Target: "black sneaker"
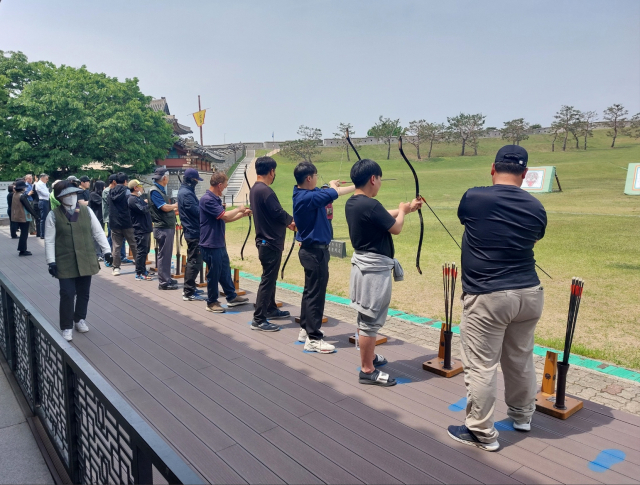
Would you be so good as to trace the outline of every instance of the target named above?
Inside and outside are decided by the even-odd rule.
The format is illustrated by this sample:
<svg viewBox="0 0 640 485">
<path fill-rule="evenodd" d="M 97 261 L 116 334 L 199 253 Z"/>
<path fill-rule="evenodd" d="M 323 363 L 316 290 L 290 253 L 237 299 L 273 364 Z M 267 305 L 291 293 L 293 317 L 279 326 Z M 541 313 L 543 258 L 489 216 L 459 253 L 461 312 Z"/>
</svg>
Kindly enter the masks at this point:
<svg viewBox="0 0 640 485">
<path fill-rule="evenodd" d="M 280 331 L 280 327 L 276 325 L 272 324 L 268 322 L 265 322 L 258 324 L 256 322 L 252 322 L 251 329 L 254 330 L 270 332 Z"/>
<path fill-rule="evenodd" d="M 465 426 L 467 425 L 457 426 L 452 425 L 448 427 L 448 433 L 450 437 L 459 442 L 469 445 L 475 446 L 486 451 L 495 451 L 499 449 L 499 444 L 497 440 L 491 443 L 483 443 Z"/>
<path fill-rule="evenodd" d="M 174 284 L 171 284 L 167 285 L 158 285 L 158 289 L 161 290 L 177 290 L 178 288 L 178 286 Z"/>
<path fill-rule="evenodd" d="M 178 284 L 178 280 L 171 278 L 170 280 L 172 284 L 176 285 Z"/>
<path fill-rule="evenodd" d="M 288 311 L 276 310 L 277 311 L 268 314 L 267 317 L 269 319 L 280 319 L 289 318 L 290 316 L 290 312 Z"/>
<path fill-rule="evenodd" d="M 20 251 L 19 254 L 20 257 L 25 256 L 30 256 L 33 254 L 29 251 Z"/>
</svg>

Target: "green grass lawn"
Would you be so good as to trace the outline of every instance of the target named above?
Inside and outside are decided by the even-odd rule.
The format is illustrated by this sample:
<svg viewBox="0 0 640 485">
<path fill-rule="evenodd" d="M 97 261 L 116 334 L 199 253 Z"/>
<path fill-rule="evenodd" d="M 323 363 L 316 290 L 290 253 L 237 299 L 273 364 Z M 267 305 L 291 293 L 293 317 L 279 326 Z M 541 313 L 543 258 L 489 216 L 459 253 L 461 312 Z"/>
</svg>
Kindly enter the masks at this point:
<svg viewBox="0 0 640 485">
<path fill-rule="evenodd" d="M 585 290 L 574 340 L 574 350 L 582 355 L 605 360 L 640 370 L 640 261 L 638 257 L 640 242 L 640 198 L 623 195 L 627 163 L 640 161 L 640 141 L 621 137 L 613 150 L 604 130 L 598 130 L 589 141 L 590 149 L 551 152 L 549 137 L 544 135 L 533 136 L 521 144 L 529 151 L 529 166 L 550 165 L 556 166 L 563 192 L 536 195 L 548 211 L 548 226 L 545 238 L 535 248 L 537 263 L 553 276 L 552 280 L 539 273 L 546 292 L 545 310 L 537 331 L 536 342 L 560 349 L 563 343 L 571 277 L 579 276 L 585 279 Z M 424 274 L 420 276 L 414 267 L 419 230 L 418 214 L 408 216 L 402 235 L 394 237 L 397 257 L 405 268 L 405 281 L 394 285 L 392 307 L 432 318 L 444 318 L 440 266 L 446 261 L 460 262 L 460 251 L 426 207 L 423 211 L 425 229 L 421 266 Z M 464 231 L 455 215 L 461 195 L 470 187 L 491 184 L 490 167 L 496 152 L 504 143 L 497 139 L 482 139 L 478 156 L 459 157 L 459 146 L 445 144 L 434 147 L 433 158 L 417 161 L 412 145 L 404 146 L 419 176 L 421 193 L 459 242 Z M 387 208 L 396 208 L 399 202 L 410 200 L 415 194 L 413 176 L 393 145 L 390 160 L 386 160 L 386 145 L 362 147 L 359 155 L 379 161 L 385 177 L 398 179 L 385 182 L 378 198 Z M 325 148 L 315 161 L 321 180 L 349 180 L 349 170 L 355 158 L 347 162 L 345 153 L 337 148 Z M 228 226 L 229 251 L 234 265 L 255 274 L 261 274 L 255 246 L 245 250 L 245 262 L 240 261 L 239 249 L 246 234 L 246 220 Z M 291 211 L 294 162 L 276 156 L 278 163 L 277 179 L 273 187 L 284 207 Z M 330 263 L 329 293 L 347 296 L 350 266 L 349 259 L 334 259 Z M 334 203 L 334 238 L 347 241 L 349 257 L 351 252 L 344 212 L 345 197 Z M 304 276 L 297 258 L 294 254 L 287 267 L 286 282 L 303 285 Z M 454 310 L 454 320 L 460 320 L 460 305 Z M 287 252 L 291 241 L 291 233 L 287 233 Z"/>
</svg>

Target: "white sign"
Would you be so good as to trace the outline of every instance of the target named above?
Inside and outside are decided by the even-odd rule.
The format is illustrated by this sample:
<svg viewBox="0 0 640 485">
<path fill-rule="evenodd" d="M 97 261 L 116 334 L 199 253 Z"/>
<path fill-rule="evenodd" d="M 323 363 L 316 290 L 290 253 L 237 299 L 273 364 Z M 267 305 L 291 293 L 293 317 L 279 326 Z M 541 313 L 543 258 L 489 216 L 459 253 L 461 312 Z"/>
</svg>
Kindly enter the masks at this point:
<svg viewBox="0 0 640 485">
<path fill-rule="evenodd" d="M 8 206 L 7 202 L 8 188 L 13 182 L 0 182 L 0 219 L 7 219 L 10 217 L 7 213 Z"/>
</svg>

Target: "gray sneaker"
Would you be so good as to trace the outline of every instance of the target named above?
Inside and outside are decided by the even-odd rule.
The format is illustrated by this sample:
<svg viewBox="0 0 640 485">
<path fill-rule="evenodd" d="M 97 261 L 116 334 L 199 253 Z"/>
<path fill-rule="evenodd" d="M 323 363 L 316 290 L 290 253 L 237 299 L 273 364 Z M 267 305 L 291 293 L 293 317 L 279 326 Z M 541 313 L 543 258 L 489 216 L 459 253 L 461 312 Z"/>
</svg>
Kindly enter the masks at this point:
<svg viewBox="0 0 640 485">
<path fill-rule="evenodd" d="M 249 298 L 245 297 L 237 296 L 234 299 L 227 302 L 228 307 L 233 307 L 245 304 L 249 302 Z"/>
<path fill-rule="evenodd" d="M 262 324 L 257 324 L 254 322 L 252 322 L 251 329 L 254 330 L 270 332 L 280 331 L 278 330 L 282 329 L 278 326 L 267 322 L 260 323 Z"/>
<path fill-rule="evenodd" d="M 208 304 L 206 310 L 215 313 L 225 313 L 225 310 L 218 301 L 215 301 L 215 302 Z"/>
</svg>

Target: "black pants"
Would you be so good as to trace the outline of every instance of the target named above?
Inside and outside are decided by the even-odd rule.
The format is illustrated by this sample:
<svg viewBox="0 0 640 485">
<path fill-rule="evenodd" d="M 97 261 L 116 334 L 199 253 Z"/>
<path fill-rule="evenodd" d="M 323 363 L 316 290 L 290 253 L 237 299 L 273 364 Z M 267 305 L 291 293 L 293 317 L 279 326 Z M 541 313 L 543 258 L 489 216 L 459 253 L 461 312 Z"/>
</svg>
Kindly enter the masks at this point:
<svg viewBox="0 0 640 485">
<path fill-rule="evenodd" d="M 319 340 L 323 338 L 320 332 L 325 303 L 325 297 L 329 276 L 329 270 L 328 265 L 330 257 L 328 249 L 316 248 L 307 248 L 301 247 L 298 253 L 299 259 L 304 269 L 305 277 L 305 284 L 301 303 L 300 326 L 306 330 L 309 338 L 312 340 Z"/>
<path fill-rule="evenodd" d="M 146 262 L 148 254 L 150 250 L 150 233 L 142 233 L 134 232 L 134 235 L 136 243 L 136 248 L 137 250 L 135 259 L 136 271 L 136 275 L 142 275 L 146 274 Z"/>
<path fill-rule="evenodd" d="M 27 239 L 29 235 L 30 222 L 20 222 L 16 223 L 17 227 L 20 231 L 19 241 L 18 246 L 18 251 L 22 252 L 27 250 Z"/>
<path fill-rule="evenodd" d="M 263 270 L 256 298 L 256 307 L 254 312 L 253 321 L 259 323 L 267 322 L 267 315 L 276 311 L 277 308 L 275 300 L 276 284 L 282 256 L 282 252 L 275 248 L 266 245 L 258 244 L 259 259 L 261 263 Z"/>
<path fill-rule="evenodd" d="M 74 323 L 86 318 L 90 294 L 91 276 L 83 276 L 83 277 L 59 279 L 60 293 L 60 305 L 59 310 L 60 326 L 61 330 L 72 329 Z"/>
<path fill-rule="evenodd" d="M 187 246 L 187 262 L 185 271 L 183 292 L 185 296 L 190 296 L 194 295 L 196 288 L 196 279 L 202 267 L 203 259 L 200 250 L 199 243 L 199 239 L 185 239 Z"/>
<path fill-rule="evenodd" d="M 14 222 L 15 221 L 10 221 L 10 230 L 11 238 L 18 238 L 18 233 L 17 235 L 18 229 L 18 223 Z"/>
</svg>

